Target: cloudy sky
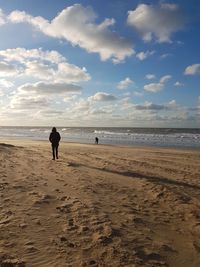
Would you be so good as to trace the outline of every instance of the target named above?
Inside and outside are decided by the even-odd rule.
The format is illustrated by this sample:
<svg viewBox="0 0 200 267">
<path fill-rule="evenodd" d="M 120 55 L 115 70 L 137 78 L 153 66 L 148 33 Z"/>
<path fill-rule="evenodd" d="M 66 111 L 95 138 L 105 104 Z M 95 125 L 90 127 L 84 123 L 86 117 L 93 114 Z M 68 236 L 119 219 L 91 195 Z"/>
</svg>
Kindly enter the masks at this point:
<svg viewBox="0 0 200 267">
<path fill-rule="evenodd" d="M 138 127 L 200 127 L 200 52 L 199 48 L 200 38 L 200 0 L 176 0 L 172 1 L 142 0 L 85 0 L 81 1 L 65 0 L 0 0 L 0 125 L 34 126 L 115 126 Z"/>
</svg>

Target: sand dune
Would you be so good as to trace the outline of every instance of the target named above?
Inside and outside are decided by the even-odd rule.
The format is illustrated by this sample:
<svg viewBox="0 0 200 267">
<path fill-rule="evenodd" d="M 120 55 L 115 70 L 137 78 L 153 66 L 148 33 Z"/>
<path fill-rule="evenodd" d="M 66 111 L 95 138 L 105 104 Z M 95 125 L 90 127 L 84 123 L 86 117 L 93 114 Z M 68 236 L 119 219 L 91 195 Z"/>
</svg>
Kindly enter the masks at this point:
<svg viewBox="0 0 200 267">
<path fill-rule="evenodd" d="M 74 144 L 60 143 L 60 158 L 56 161 L 51 161 L 50 145 L 46 142 L 6 141 L 0 145 L 0 267 L 16 267 L 80 267 L 136 267 L 141 266 L 200 267 L 200 151 L 151 148 L 133 148 L 113 146 Z"/>
</svg>

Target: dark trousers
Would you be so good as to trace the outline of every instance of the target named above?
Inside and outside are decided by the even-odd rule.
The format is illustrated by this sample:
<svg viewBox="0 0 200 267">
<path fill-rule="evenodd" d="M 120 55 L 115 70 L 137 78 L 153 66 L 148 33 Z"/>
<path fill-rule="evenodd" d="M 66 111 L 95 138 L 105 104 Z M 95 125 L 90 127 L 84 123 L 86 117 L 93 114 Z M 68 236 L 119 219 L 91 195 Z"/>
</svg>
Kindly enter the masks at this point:
<svg viewBox="0 0 200 267">
<path fill-rule="evenodd" d="M 55 159 L 55 155 L 57 159 L 58 157 L 58 148 L 59 144 L 52 144 L 52 151 L 53 159 Z"/>
</svg>

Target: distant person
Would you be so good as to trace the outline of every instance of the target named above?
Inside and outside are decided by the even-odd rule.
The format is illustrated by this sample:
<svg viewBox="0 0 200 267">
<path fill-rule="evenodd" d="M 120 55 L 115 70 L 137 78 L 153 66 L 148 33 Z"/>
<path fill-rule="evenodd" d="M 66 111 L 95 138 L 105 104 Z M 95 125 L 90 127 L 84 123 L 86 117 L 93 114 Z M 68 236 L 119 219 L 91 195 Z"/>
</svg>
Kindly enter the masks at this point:
<svg viewBox="0 0 200 267">
<path fill-rule="evenodd" d="M 95 144 L 98 144 L 99 142 L 99 141 L 98 137 L 95 137 Z"/>
<path fill-rule="evenodd" d="M 50 132 L 49 141 L 51 142 L 52 146 L 52 153 L 53 157 L 52 160 L 55 160 L 55 156 L 58 160 L 58 150 L 59 142 L 61 138 L 59 132 L 58 133 L 55 127 L 53 127 L 52 130 L 51 134 Z"/>
</svg>

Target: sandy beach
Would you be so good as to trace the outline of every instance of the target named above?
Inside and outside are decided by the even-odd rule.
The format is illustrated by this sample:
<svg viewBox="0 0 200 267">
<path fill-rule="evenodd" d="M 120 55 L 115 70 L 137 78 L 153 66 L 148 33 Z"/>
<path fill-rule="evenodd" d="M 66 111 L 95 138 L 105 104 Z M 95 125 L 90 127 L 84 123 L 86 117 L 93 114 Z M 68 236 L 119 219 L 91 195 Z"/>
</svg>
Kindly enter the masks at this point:
<svg viewBox="0 0 200 267">
<path fill-rule="evenodd" d="M 136 267 L 140 266 L 200 267 L 200 151 L 138 147 L 128 147 L 61 143 L 59 149 L 59 160 L 51 161 L 51 148 L 49 142 L 23 141 L 13 141 L 3 140 L 0 145 L 0 267 L 7 267 L 88 267 Z"/>
</svg>

